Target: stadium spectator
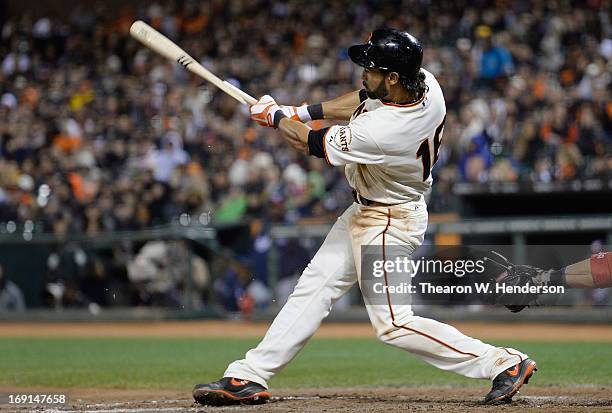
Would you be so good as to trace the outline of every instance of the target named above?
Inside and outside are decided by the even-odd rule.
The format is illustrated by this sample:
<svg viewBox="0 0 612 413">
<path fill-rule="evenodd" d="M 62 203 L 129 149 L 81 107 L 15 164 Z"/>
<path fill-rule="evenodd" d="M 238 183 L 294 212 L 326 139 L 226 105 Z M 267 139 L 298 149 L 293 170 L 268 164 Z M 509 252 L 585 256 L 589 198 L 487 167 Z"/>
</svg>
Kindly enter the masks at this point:
<svg viewBox="0 0 612 413">
<path fill-rule="evenodd" d="M 2 265 L 0 265 L 0 312 L 22 311 L 26 310 L 25 301 L 23 294 L 17 285 L 13 282 L 7 279 L 4 274 Z"/>
<path fill-rule="evenodd" d="M 128 262 L 127 271 L 129 279 L 136 289 L 137 305 L 154 305 L 171 306 L 177 308 L 185 304 L 181 295 L 181 286 L 187 287 L 185 278 L 191 269 L 192 278 L 189 282 L 189 299 L 196 308 L 201 308 L 203 304 L 203 296 L 210 282 L 208 265 L 202 258 L 189 254 L 185 241 L 180 240 L 171 242 L 157 241 L 147 242 L 133 259 Z"/>
<path fill-rule="evenodd" d="M 511 54 L 506 47 L 493 41 L 491 28 L 485 25 L 477 26 L 476 35 L 478 42 L 482 44 L 475 49 L 478 56 L 479 66 L 479 75 L 481 79 L 488 80 L 494 80 L 498 78 L 511 75 L 514 71 L 514 66 Z"/>
</svg>

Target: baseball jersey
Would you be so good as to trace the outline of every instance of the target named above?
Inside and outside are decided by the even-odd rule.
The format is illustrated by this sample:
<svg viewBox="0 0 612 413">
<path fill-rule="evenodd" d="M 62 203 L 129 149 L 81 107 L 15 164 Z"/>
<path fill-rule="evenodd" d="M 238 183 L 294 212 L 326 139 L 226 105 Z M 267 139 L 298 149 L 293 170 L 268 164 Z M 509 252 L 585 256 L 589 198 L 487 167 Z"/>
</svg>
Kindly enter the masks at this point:
<svg viewBox="0 0 612 413">
<path fill-rule="evenodd" d="M 351 187 L 364 197 L 370 200 L 386 204 L 398 204 L 421 199 L 423 194 L 432 186 L 431 168 L 436 160 L 441 141 L 446 111 L 444 97 L 438 82 L 432 74 L 421 68 L 425 76 L 425 82 L 429 90 L 419 101 L 404 105 L 384 102 L 378 99 L 367 99 L 361 103 L 346 126 L 334 125 L 327 132 L 324 138 L 324 151 L 327 162 L 334 166 L 346 165 L 345 174 Z"/>
</svg>

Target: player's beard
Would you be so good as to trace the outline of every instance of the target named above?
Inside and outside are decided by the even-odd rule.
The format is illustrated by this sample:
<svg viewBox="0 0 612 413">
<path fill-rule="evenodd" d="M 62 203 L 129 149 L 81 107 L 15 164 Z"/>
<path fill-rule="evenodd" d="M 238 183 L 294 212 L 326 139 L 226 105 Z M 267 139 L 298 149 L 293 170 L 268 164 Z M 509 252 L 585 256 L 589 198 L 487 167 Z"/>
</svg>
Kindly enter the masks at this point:
<svg viewBox="0 0 612 413">
<path fill-rule="evenodd" d="M 374 90 L 370 90 L 367 86 L 366 89 L 366 93 L 369 99 L 382 99 L 388 95 L 390 91 L 389 90 L 386 86 L 385 81 L 386 80 L 382 79 L 377 87 Z"/>
</svg>

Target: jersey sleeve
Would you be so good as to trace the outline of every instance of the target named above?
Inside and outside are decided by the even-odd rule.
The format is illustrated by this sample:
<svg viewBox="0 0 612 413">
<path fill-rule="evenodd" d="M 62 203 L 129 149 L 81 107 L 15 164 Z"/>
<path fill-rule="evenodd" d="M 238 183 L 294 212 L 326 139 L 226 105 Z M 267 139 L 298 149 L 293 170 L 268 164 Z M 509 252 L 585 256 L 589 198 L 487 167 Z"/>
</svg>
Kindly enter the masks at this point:
<svg viewBox="0 0 612 413">
<path fill-rule="evenodd" d="M 384 162 L 385 156 L 375 141 L 369 129 L 361 122 L 352 122 L 348 125 L 344 126 L 335 125 L 329 128 L 323 139 L 324 150 L 326 159 L 329 164 L 335 166 L 345 165 L 353 163 L 360 164 L 379 164 Z"/>
</svg>

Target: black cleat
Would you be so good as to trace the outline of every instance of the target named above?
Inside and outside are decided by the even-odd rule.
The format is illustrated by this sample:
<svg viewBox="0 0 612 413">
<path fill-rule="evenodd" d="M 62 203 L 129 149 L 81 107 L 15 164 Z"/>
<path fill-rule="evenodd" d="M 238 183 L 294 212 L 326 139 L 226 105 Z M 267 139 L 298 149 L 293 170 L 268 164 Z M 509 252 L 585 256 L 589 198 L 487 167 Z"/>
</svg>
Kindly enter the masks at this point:
<svg viewBox="0 0 612 413">
<path fill-rule="evenodd" d="M 218 381 L 206 384 L 199 384 L 194 387 L 193 396 L 196 402 L 203 405 L 209 405 L 218 406 L 242 404 L 264 404 L 269 400 L 270 394 L 267 389 L 259 384 L 250 381 L 227 377 L 225 377 Z"/>
<path fill-rule="evenodd" d="M 537 370 L 535 360 L 527 359 L 511 368 L 506 370 L 495 377 L 490 391 L 485 397 L 485 403 L 493 404 L 499 402 L 504 402 L 508 403 L 512 401 L 512 397 L 517 393 L 524 383 L 526 385 L 533 374 Z"/>
</svg>

